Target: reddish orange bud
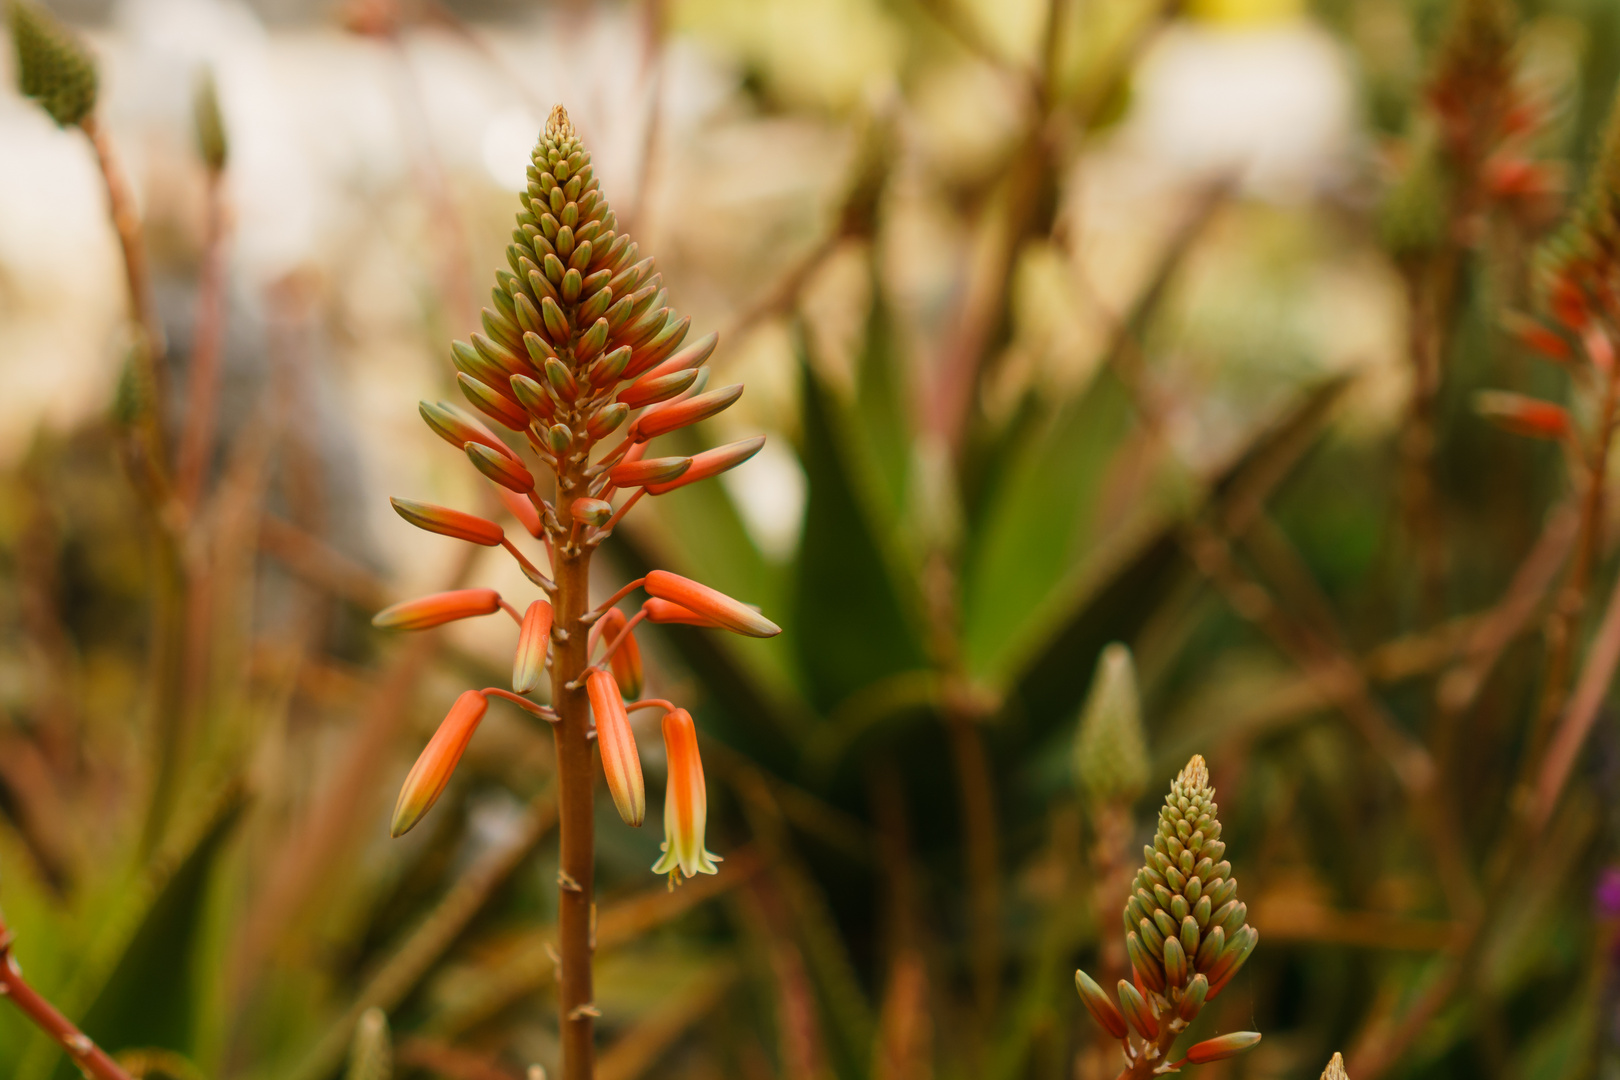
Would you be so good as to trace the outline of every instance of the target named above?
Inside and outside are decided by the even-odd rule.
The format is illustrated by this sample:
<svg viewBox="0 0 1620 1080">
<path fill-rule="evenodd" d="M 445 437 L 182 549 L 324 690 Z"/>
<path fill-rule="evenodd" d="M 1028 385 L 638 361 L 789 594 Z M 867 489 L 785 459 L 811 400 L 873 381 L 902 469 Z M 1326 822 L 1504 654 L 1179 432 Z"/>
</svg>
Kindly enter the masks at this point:
<svg viewBox="0 0 1620 1080">
<path fill-rule="evenodd" d="M 632 630 L 618 646 L 609 660 L 610 667 L 624 697 L 633 700 L 640 696 L 643 686 L 643 673 L 641 655 Z M 622 611 L 612 607 L 603 616 L 598 625 L 599 638 L 604 647 L 609 646 L 624 632 L 628 620 Z"/>
<path fill-rule="evenodd" d="M 574 519 L 595 526 L 604 525 L 613 515 L 613 505 L 605 500 L 590 498 L 579 498 L 570 503 L 570 513 Z"/>
<path fill-rule="evenodd" d="M 525 695 L 539 685 L 543 673 L 554 613 L 551 604 L 542 598 L 531 603 L 522 620 L 518 645 L 515 653 L 512 685 L 515 692 Z"/>
<path fill-rule="evenodd" d="M 1205 1064 L 1235 1056 L 1251 1048 L 1261 1040 L 1261 1034 L 1256 1032 L 1236 1032 L 1198 1043 L 1188 1049 L 1185 1059 L 1194 1064 Z"/>
<path fill-rule="evenodd" d="M 772 637 L 782 632 L 779 627 L 754 609 L 705 585 L 666 571 L 656 570 L 649 573 L 645 580 L 646 591 L 653 597 L 673 602 L 712 621 L 721 627 L 743 635 L 755 637 Z"/>
<path fill-rule="evenodd" d="M 397 838 L 415 826 L 440 797 L 487 708 L 487 697 L 478 691 L 468 691 L 461 694 L 410 771 L 401 789 L 391 825 L 391 836 Z"/>
<path fill-rule="evenodd" d="M 631 426 L 630 435 L 635 441 L 642 442 L 707 419 L 730 407 L 741 395 L 743 387 L 738 384 L 662 405 L 644 412 Z"/>
<path fill-rule="evenodd" d="M 591 669 L 587 677 L 587 692 L 596 722 L 597 740 L 609 791 L 622 820 L 634 827 L 643 823 L 645 812 L 645 792 L 638 751 L 619 689 L 613 677 L 601 669 Z"/>
<path fill-rule="evenodd" d="M 1561 363 L 1567 362 L 1572 359 L 1573 351 L 1567 340 L 1535 319 L 1516 312 L 1507 312 L 1502 319 L 1504 328 L 1523 346 L 1548 358 Z"/>
<path fill-rule="evenodd" d="M 1554 280 L 1549 295 L 1549 304 L 1557 320 L 1568 328 L 1578 333 L 1584 331 L 1589 321 L 1589 311 L 1585 295 L 1580 287 L 1568 274 L 1559 273 Z"/>
<path fill-rule="evenodd" d="M 1479 391 L 1475 397 L 1475 408 L 1478 413 L 1509 432 L 1529 437 L 1555 440 L 1567 437 L 1572 431 L 1568 412 L 1562 407 L 1552 403 L 1505 391 Z"/>
<path fill-rule="evenodd" d="M 430 628 L 461 619 L 491 614 L 499 610 L 499 594 L 493 589 L 475 588 L 442 592 L 393 605 L 377 613 L 372 620 L 372 625 L 381 629 L 400 630 L 418 630 Z"/>
<path fill-rule="evenodd" d="M 1126 1022 L 1119 1009 L 1096 982 L 1082 970 L 1075 971 L 1076 986 L 1084 1004 L 1095 1020 L 1115 1039 L 1125 1039 L 1128 1034 Z"/>
<path fill-rule="evenodd" d="M 680 624 L 719 629 L 720 624 L 678 604 L 667 600 L 653 598 L 644 602 L 642 609 L 646 615 L 647 621 L 660 624 Z"/>
<path fill-rule="evenodd" d="M 697 481 L 703 480 L 725 472 L 751 459 L 765 444 L 766 438 L 763 434 L 696 454 L 691 459 L 691 467 L 674 480 L 647 484 L 646 488 L 649 494 L 659 495 Z"/>
<path fill-rule="evenodd" d="M 693 463 L 693 459 L 685 457 L 666 457 L 622 462 L 609 471 L 609 482 L 616 487 L 632 487 L 672 481 L 687 472 Z"/>
<path fill-rule="evenodd" d="M 1552 193 L 1558 186 L 1551 171 L 1545 165 L 1520 158 L 1497 158 L 1487 163 L 1484 170 L 1484 186 L 1488 193 L 1499 199 L 1532 197 Z"/>
<path fill-rule="evenodd" d="M 629 408 L 633 409 L 668 400 L 690 387 L 697 378 L 697 370 L 687 369 L 660 375 L 648 374 L 620 391 L 616 400 Z"/>
<path fill-rule="evenodd" d="M 647 372 L 642 381 L 701 366 L 714 352 L 718 339 L 718 333 L 712 333 L 683 349 Z"/>
<path fill-rule="evenodd" d="M 543 529 L 539 513 L 532 502 L 527 497 L 499 484 L 492 484 L 495 495 L 502 504 L 523 526 L 530 535 L 538 538 L 542 536 Z"/>
<path fill-rule="evenodd" d="M 422 529 L 485 546 L 498 546 L 504 538 L 504 532 L 500 526 L 484 518 L 436 505 L 391 497 L 391 503 L 402 518 Z"/>
<path fill-rule="evenodd" d="M 546 391 L 538 381 L 527 376 L 517 375 L 511 378 L 510 382 L 514 395 L 528 413 L 549 423 L 555 416 L 555 404 Z"/>
<path fill-rule="evenodd" d="M 446 402 L 431 404 L 424 401 L 419 403 L 419 412 L 433 431 L 448 442 L 460 449 L 470 442 L 479 443 L 507 456 L 516 458 L 510 448 L 492 431 L 474 417 Z"/>
<path fill-rule="evenodd" d="M 474 443 L 467 446 L 464 450 L 474 465 L 491 480 L 518 493 L 525 493 L 534 490 L 534 478 L 525 466 L 482 445 Z"/>
<path fill-rule="evenodd" d="M 530 419 L 527 413 L 514 402 L 462 372 L 457 372 L 457 381 L 465 397 L 477 408 L 486 415 L 512 430 L 525 431 Z"/>
<path fill-rule="evenodd" d="M 664 820 L 666 838 L 662 846 L 664 854 L 651 868 L 656 873 L 668 873 L 672 889 L 680 873 L 690 878 L 699 873 L 716 874 L 719 858 L 706 850 L 706 788 L 695 729 L 690 713 L 683 709 L 675 709 L 666 713 L 661 724 L 668 766 Z"/>
</svg>

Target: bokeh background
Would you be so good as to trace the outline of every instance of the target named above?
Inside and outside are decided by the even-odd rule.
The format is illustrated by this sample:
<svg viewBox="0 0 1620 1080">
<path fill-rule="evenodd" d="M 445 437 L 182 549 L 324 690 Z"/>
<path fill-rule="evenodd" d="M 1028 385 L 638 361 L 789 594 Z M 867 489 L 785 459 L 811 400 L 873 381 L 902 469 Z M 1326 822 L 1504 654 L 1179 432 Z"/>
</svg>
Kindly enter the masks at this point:
<svg viewBox="0 0 1620 1080">
<path fill-rule="evenodd" d="M 457 398 L 447 345 L 473 330 L 511 227 L 528 152 L 552 103 L 568 106 L 610 200 L 699 332 L 721 331 L 716 376 L 748 392 L 691 445 L 768 432 L 766 451 L 722 480 L 644 502 L 602 561 L 604 592 L 652 560 L 761 605 L 787 632 L 762 643 L 679 627 L 645 633 L 651 692 L 691 706 L 704 733 L 719 874 L 670 893 L 648 872 L 662 829 L 624 830 L 603 800 L 599 956 L 603 1078 L 1111 1078 L 1118 1062 L 1071 989 L 1073 968 L 1116 973 L 1125 878 L 1167 783 L 1192 752 L 1208 757 L 1259 950 L 1199 1029 L 1264 1031 L 1260 1048 L 1205 1075 L 1312 1078 L 1342 1048 L 1355 1078 L 1620 1076 L 1616 728 L 1605 710 L 1557 813 L 1533 844 L 1514 844 L 1548 649 L 1543 631 L 1569 550 L 1568 473 L 1556 449 L 1491 427 L 1470 405 L 1483 386 L 1564 399 L 1570 381 L 1503 333 L 1505 313 L 1539 310 L 1539 254 L 1586 182 L 1620 73 L 1620 7 L 1596 0 L 663 0 L 555 3 L 479 0 L 57 0 L 101 64 L 100 122 L 128 169 L 147 237 L 179 416 L 210 257 L 224 266 L 219 437 L 198 511 L 177 528 L 127 472 L 128 307 L 119 250 L 91 145 L 12 90 L 0 94 L 0 901 L 29 979 L 145 1075 L 323 1080 L 340 1072 L 365 1009 L 389 1015 L 397 1075 L 494 1080 L 556 1058 L 549 935 L 555 862 L 548 733 L 497 704 L 426 825 L 390 842 L 387 818 L 408 764 L 462 686 L 504 681 L 512 633 L 494 618 L 401 640 L 368 627 L 380 606 L 460 582 L 529 595 L 513 566 L 403 526 L 390 494 L 498 514 L 491 489 L 416 416 L 419 399 Z M 1542 169 L 1534 190 L 1474 206 L 1475 176 L 1437 150 L 1436 82 L 1472 55 L 1457 26 L 1475 16 L 1501 28 L 1504 69 L 1536 119 L 1505 151 Z M 1079 782 L 1075 733 L 1100 650 L 1114 640 L 1134 650 L 1151 778 L 1099 795 Z M 69 1075 L 56 1047 L 0 1007 L 0 1071 L 27 1080 Z M 211 75 L 230 148 L 216 185 L 195 144 L 194 91 Z M 1591 598 L 1572 620 L 1577 672 L 1612 576 L 1604 546 Z M 1414 795 L 1403 746 L 1434 764 L 1438 796 Z M 1435 339 L 1444 377 L 1426 398 L 1413 357 Z M 655 724 L 640 733 L 649 772 L 662 768 Z"/>
</svg>

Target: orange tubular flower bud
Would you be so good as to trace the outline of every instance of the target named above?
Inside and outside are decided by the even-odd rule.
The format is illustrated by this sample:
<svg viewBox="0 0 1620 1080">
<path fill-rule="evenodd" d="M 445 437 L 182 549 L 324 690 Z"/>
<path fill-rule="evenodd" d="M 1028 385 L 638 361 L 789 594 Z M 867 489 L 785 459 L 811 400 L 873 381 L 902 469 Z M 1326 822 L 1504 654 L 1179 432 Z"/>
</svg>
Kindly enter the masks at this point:
<svg viewBox="0 0 1620 1080">
<path fill-rule="evenodd" d="M 642 609 L 646 615 L 647 621 L 660 624 L 678 624 L 720 629 L 720 624 L 678 604 L 667 600 L 653 598 L 644 602 Z"/>
<path fill-rule="evenodd" d="M 1504 328 L 1524 347 L 1557 362 L 1566 363 L 1572 359 L 1573 352 L 1569 343 L 1559 334 L 1532 318 L 1521 314 L 1510 312 L 1503 317 Z"/>
<path fill-rule="evenodd" d="M 1084 1004 L 1095 1020 L 1115 1039 L 1125 1039 L 1128 1034 L 1126 1022 L 1119 1009 L 1096 982 L 1082 970 L 1075 971 L 1076 986 Z"/>
<path fill-rule="evenodd" d="M 766 436 L 760 435 L 697 454 L 690 459 L 692 466 L 673 480 L 645 484 L 647 490 L 650 495 L 660 495 L 688 484 L 721 474 L 751 459 L 765 444 Z"/>
<path fill-rule="evenodd" d="M 1497 391 L 1480 391 L 1475 398 L 1475 408 L 1478 413 L 1509 432 L 1529 437 L 1556 440 L 1566 437 L 1571 433 L 1570 417 L 1564 408 L 1552 403 L 1509 392 Z"/>
<path fill-rule="evenodd" d="M 434 432 L 459 449 L 464 448 L 468 442 L 478 443 L 510 458 L 517 460 L 510 448 L 486 426 L 465 412 L 445 402 L 434 404 L 420 402 L 419 411 L 425 421 Z"/>
<path fill-rule="evenodd" d="M 377 613 L 372 620 L 372 625 L 381 629 L 400 630 L 418 630 L 432 628 L 452 621 L 491 614 L 499 610 L 499 595 L 494 589 L 474 588 L 438 593 L 393 605 Z"/>
<path fill-rule="evenodd" d="M 639 648 L 632 630 L 620 644 L 609 660 L 610 667 L 624 697 L 633 700 L 640 696 L 643 686 L 643 670 Z M 624 631 L 629 620 L 621 610 L 613 607 L 605 613 L 599 624 L 599 638 L 605 647 L 611 645 Z"/>
<path fill-rule="evenodd" d="M 587 676 L 586 689 L 596 722 L 597 740 L 608 788 L 616 808 L 622 819 L 631 826 L 641 826 L 645 813 L 645 790 L 639 755 L 622 698 L 613 676 L 599 669 L 592 669 Z"/>
<path fill-rule="evenodd" d="M 720 858 L 707 851 L 705 845 L 706 815 L 706 789 L 694 725 L 690 714 L 685 709 L 675 709 L 666 713 L 661 723 L 668 765 L 664 819 L 666 838 L 662 846 L 664 854 L 652 867 L 653 872 L 668 874 L 672 889 L 680 873 L 691 879 L 699 873 L 715 875 Z"/>
<path fill-rule="evenodd" d="M 502 504 L 523 526 L 535 538 L 541 537 L 543 529 L 539 513 L 532 502 L 526 497 L 499 484 L 492 484 L 495 495 Z"/>
<path fill-rule="evenodd" d="M 666 404 L 643 413 L 631 426 L 630 435 L 635 441 L 642 442 L 707 419 L 730 407 L 741 395 L 743 387 L 737 384 Z"/>
<path fill-rule="evenodd" d="M 392 497 L 390 502 L 402 518 L 422 529 L 485 546 L 498 546 L 504 538 L 504 530 L 497 524 L 480 517 L 440 506 Z"/>
<path fill-rule="evenodd" d="M 693 464 L 693 459 L 685 457 L 663 457 L 665 458 L 640 459 L 621 463 L 609 471 L 609 481 L 613 486 L 626 488 L 673 481 L 687 472 Z"/>
<path fill-rule="evenodd" d="M 592 498 L 579 498 L 570 503 L 570 513 L 575 520 L 594 526 L 602 526 L 612 517 L 613 507 L 611 503 L 604 500 Z"/>
<path fill-rule="evenodd" d="M 479 444 L 470 444 L 464 449 L 472 463 L 491 480 L 518 493 L 525 493 L 534 490 L 534 478 L 526 467 Z"/>
<path fill-rule="evenodd" d="M 391 836 L 397 838 L 415 826 L 441 795 L 487 708 L 488 701 L 483 693 L 468 690 L 460 695 L 407 776 L 397 802 L 391 826 Z"/>
<path fill-rule="evenodd" d="M 527 413 L 511 400 L 470 377 L 465 372 L 458 372 L 457 381 L 466 399 L 483 413 L 510 429 L 517 431 L 525 431 L 530 421 Z"/>
<path fill-rule="evenodd" d="M 714 351 L 718 340 L 718 334 L 712 332 L 703 338 L 681 350 L 673 356 L 649 370 L 643 378 L 643 381 L 698 367 L 708 360 Z"/>
<path fill-rule="evenodd" d="M 1251 1048 L 1261 1040 L 1261 1034 L 1256 1032 L 1236 1032 L 1198 1043 L 1187 1049 L 1186 1060 L 1194 1064 L 1205 1064 L 1235 1056 Z"/>
<path fill-rule="evenodd" d="M 512 685 L 515 692 L 525 694 L 533 690 L 539 685 L 544 668 L 553 618 L 553 608 L 546 600 L 538 599 L 531 603 L 522 621 L 518 644 L 514 659 Z"/>
<path fill-rule="evenodd" d="M 690 387 L 697 378 L 697 371 L 689 369 L 661 375 L 647 374 L 618 393 L 617 401 L 633 409 L 668 400 Z"/>
<path fill-rule="evenodd" d="M 705 585 L 666 571 L 656 570 L 648 574 L 644 586 L 650 596 L 673 602 L 712 621 L 721 627 L 743 635 L 755 637 L 772 637 L 782 632 L 779 627 L 754 609 Z"/>
</svg>

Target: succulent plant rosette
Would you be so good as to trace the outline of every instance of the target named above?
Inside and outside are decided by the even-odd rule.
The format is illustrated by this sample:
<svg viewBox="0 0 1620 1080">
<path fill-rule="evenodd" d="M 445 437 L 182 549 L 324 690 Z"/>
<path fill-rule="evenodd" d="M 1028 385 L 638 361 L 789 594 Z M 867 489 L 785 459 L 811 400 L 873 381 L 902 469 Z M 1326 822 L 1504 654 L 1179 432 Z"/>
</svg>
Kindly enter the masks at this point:
<svg viewBox="0 0 1620 1080">
<path fill-rule="evenodd" d="M 1258 932 L 1246 923 L 1247 907 L 1236 897 L 1236 883 L 1225 850 L 1206 763 L 1196 754 L 1177 776 L 1161 810 L 1153 843 L 1144 849 L 1145 862 L 1135 877 L 1123 914 L 1127 953 L 1133 978 L 1118 982 L 1118 1004 L 1084 971 L 1076 971 L 1076 984 L 1083 1002 L 1100 1025 L 1122 1044 L 1127 1064 L 1120 1077 L 1134 1080 L 1177 1071 L 1186 1064 L 1203 1064 L 1236 1055 L 1261 1041 L 1259 1032 L 1236 1032 L 1195 1043 L 1179 1059 L 1171 1060 L 1172 1047 L 1206 1004 L 1216 999 L 1240 969 L 1258 942 Z"/>
<path fill-rule="evenodd" d="M 459 388 L 482 417 L 522 437 L 516 449 L 478 417 L 445 402 L 420 406 L 428 427 L 462 451 L 491 482 L 510 515 L 544 548 L 545 571 L 494 521 L 448 508 L 395 499 L 399 515 L 422 529 L 509 552 L 541 594 L 521 610 L 491 589 L 461 589 L 402 603 L 376 615 L 377 626 L 414 630 L 505 611 L 518 626 L 511 688 L 468 690 L 457 700 L 403 783 L 391 828 L 396 837 L 411 829 L 438 799 L 494 696 L 513 703 L 550 724 L 556 740 L 561 851 L 558 937 L 565 1077 L 589 1076 L 591 1001 L 589 962 L 593 851 L 592 804 L 596 759 L 617 812 L 631 827 L 643 824 L 646 790 L 629 712 L 658 708 L 667 759 L 664 854 L 652 868 L 671 879 L 715 872 L 718 859 L 705 848 L 706 791 L 691 713 L 661 699 L 642 699 L 641 659 L 633 632 L 642 621 L 717 628 L 755 637 L 775 636 L 780 629 L 753 608 L 678 574 L 655 570 L 594 605 L 589 594 L 590 557 L 636 502 L 724 472 L 754 456 L 765 440 L 760 436 L 690 456 L 647 456 L 654 439 L 712 417 L 737 401 L 743 387 L 705 388 L 716 335 L 685 345 L 690 320 L 673 315 L 653 264 L 617 225 L 578 136 L 561 106 L 553 110 L 535 150 L 507 260 L 482 319 L 483 331 L 451 347 Z M 647 599 L 629 616 L 618 606 L 640 589 Z M 549 705 L 530 700 L 549 670 Z"/>
</svg>

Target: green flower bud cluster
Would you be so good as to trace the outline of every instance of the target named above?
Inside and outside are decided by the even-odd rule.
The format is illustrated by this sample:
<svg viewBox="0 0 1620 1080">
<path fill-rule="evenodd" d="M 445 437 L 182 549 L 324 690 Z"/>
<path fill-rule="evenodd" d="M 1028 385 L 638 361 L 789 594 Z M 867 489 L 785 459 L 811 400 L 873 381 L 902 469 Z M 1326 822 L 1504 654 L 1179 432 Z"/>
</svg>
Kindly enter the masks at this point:
<svg viewBox="0 0 1620 1080">
<path fill-rule="evenodd" d="M 16 53 L 19 88 L 22 94 L 37 101 L 61 127 L 79 124 L 91 113 L 97 101 L 98 73 L 93 58 L 79 40 L 46 11 L 27 0 L 11 0 L 8 9 L 8 22 Z"/>
<path fill-rule="evenodd" d="M 1090 690 L 1082 711 L 1074 749 L 1074 770 L 1082 790 L 1095 803 L 1133 803 L 1147 787 L 1149 767 L 1136 674 L 1131 652 L 1124 644 L 1114 643 L 1106 647 L 1100 655 Z"/>
<path fill-rule="evenodd" d="M 1136 877 L 1124 914 L 1128 956 L 1145 987 L 1167 998 L 1189 991 L 1194 980 L 1207 980 L 1207 997 L 1215 996 L 1244 963 L 1258 941 L 1258 932 L 1246 925 L 1246 906 L 1238 900 L 1230 863 L 1224 860 L 1225 846 L 1204 758 L 1195 755 L 1175 780 L 1160 812 L 1158 829 L 1152 844 L 1144 849 L 1146 862 Z"/>
<path fill-rule="evenodd" d="M 1202 756 L 1194 755 L 1176 778 L 1162 808 L 1154 842 L 1145 848 L 1145 864 L 1137 874 L 1123 914 L 1127 951 L 1136 981 L 1119 980 L 1117 991 L 1118 1005 L 1085 972 L 1076 972 L 1076 986 L 1082 1000 L 1097 1022 L 1123 1045 L 1127 1061 L 1126 1078 L 1142 1080 L 1177 1068 L 1165 1060 L 1178 1035 L 1192 1023 L 1205 1003 L 1215 998 L 1243 965 L 1259 940 L 1257 931 L 1246 924 L 1246 906 L 1236 899 L 1236 883 L 1227 861 L 1207 766 Z M 1259 1033 L 1236 1032 L 1193 1045 L 1184 1062 L 1201 1065 L 1242 1053 L 1260 1041 Z"/>
</svg>

